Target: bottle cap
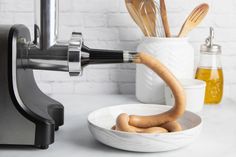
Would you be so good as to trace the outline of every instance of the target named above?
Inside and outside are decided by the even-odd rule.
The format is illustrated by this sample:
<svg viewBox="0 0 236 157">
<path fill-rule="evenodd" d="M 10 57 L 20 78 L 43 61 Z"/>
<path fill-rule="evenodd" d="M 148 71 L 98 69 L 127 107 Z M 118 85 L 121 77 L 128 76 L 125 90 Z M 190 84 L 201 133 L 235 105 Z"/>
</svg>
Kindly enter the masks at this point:
<svg viewBox="0 0 236 157">
<path fill-rule="evenodd" d="M 216 54 L 220 54 L 221 52 L 221 46 L 216 44 L 213 44 L 214 35 L 214 31 L 213 27 L 210 27 L 210 36 L 206 39 L 205 44 L 201 45 L 201 53 Z"/>
</svg>

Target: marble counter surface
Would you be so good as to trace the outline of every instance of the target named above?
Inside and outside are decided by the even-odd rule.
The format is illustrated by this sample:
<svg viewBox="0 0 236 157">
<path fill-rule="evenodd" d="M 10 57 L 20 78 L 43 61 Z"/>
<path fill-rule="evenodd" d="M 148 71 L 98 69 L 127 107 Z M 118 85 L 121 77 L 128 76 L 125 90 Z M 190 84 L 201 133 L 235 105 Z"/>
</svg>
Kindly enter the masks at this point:
<svg viewBox="0 0 236 157">
<path fill-rule="evenodd" d="M 217 157 L 236 157 L 236 102 L 226 99 L 218 106 L 205 106 L 202 114 L 203 122 L 203 129 L 199 138 L 193 144 L 181 149 L 173 151 L 160 153 L 135 153 L 118 150 L 108 147 L 94 140 L 87 127 L 87 115 L 92 111 L 103 107 L 128 103 L 136 103 L 138 102 L 134 96 L 124 95 L 82 95 L 80 96 L 76 95 L 72 96 L 55 95 L 51 96 L 65 105 L 65 123 L 56 134 L 55 143 L 51 145 L 48 150 L 43 150 L 32 148 L 6 147 L 0 147 L 0 157 L 68 157 L 135 157 L 139 156 L 144 157 L 197 157 L 208 157 L 212 156 Z"/>
</svg>

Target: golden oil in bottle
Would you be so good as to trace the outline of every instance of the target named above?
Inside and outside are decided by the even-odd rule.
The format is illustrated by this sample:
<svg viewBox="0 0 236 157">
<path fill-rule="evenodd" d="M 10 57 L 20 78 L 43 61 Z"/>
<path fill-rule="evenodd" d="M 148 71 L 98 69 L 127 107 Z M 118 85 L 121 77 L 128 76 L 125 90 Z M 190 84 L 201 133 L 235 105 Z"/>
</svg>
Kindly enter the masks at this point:
<svg viewBox="0 0 236 157">
<path fill-rule="evenodd" d="M 205 100 L 205 104 L 218 104 L 221 102 L 223 94 L 223 82 L 224 84 L 223 72 L 222 68 L 220 68 L 212 69 L 211 67 L 207 68 L 203 67 L 198 67 L 195 78 L 201 80 L 205 81 L 206 83 Z"/>
<path fill-rule="evenodd" d="M 199 63 L 195 77 L 197 79 L 202 80 L 206 82 L 205 100 L 205 104 L 218 104 L 221 102 L 223 94 L 223 89 L 224 83 L 223 85 L 224 80 L 222 67 L 221 62 L 221 55 L 222 51 L 221 50 L 221 46 L 216 44 L 213 44 L 214 34 L 214 30 L 211 26 L 210 31 L 210 35 L 206 40 L 205 44 L 201 45 L 201 50 Z"/>
</svg>

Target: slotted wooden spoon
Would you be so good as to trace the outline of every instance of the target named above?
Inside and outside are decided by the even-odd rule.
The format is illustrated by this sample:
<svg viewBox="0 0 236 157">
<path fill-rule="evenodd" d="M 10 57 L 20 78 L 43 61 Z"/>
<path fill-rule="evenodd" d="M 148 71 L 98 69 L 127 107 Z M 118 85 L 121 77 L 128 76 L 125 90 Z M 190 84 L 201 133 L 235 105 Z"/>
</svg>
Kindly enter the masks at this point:
<svg viewBox="0 0 236 157">
<path fill-rule="evenodd" d="M 200 5 L 195 8 L 188 17 L 183 25 L 179 34 L 178 37 L 183 37 L 187 36 L 188 33 L 196 27 L 197 27 L 207 14 L 209 9 L 209 5 L 205 3 L 204 3 Z"/>
</svg>

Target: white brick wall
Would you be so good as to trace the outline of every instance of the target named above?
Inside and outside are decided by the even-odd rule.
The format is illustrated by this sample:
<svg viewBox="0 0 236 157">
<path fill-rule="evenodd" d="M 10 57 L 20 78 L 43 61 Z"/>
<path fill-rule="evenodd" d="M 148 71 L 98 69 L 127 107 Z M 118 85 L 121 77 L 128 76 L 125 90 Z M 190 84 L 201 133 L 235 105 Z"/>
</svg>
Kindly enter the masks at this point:
<svg viewBox="0 0 236 157">
<path fill-rule="evenodd" d="M 68 40 L 72 31 L 79 31 L 83 32 L 86 44 L 91 47 L 102 48 L 135 50 L 142 37 L 142 34 L 129 16 L 124 5 L 124 0 L 60 0 L 60 30 L 59 39 Z M 230 0 L 166 0 L 169 13 L 169 18 L 171 29 L 174 33 L 178 32 L 185 18 L 192 9 L 198 4 L 202 2 L 208 2 L 211 7 L 210 12 L 205 21 L 196 29 L 190 33 L 190 39 L 196 51 L 196 59 L 199 54 L 199 47 L 208 34 L 208 26 L 214 26 L 216 33 L 216 41 L 223 46 L 223 61 L 225 76 L 225 95 L 233 98 L 236 90 L 236 14 L 236 0 Z M 35 71 L 35 75 L 40 88 L 45 92 L 49 94 L 57 93 L 62 94 L 70 94 L 74 93 L 83 94 L 103 94 L 101 93 L 112 94 L 118 93 L 127 94 L 132 94 L 135 90 L 135 65 L 108 65 L 90 66 L 85 68 L 83 76 L 78 78 L 70 78 L 67 73 L 53 72 Z M 32 33 L 33 21 L 33 0 L 0 0 L 0 24 L 7 24 L 22 23 L 28 26 Z"/>
</svg>

